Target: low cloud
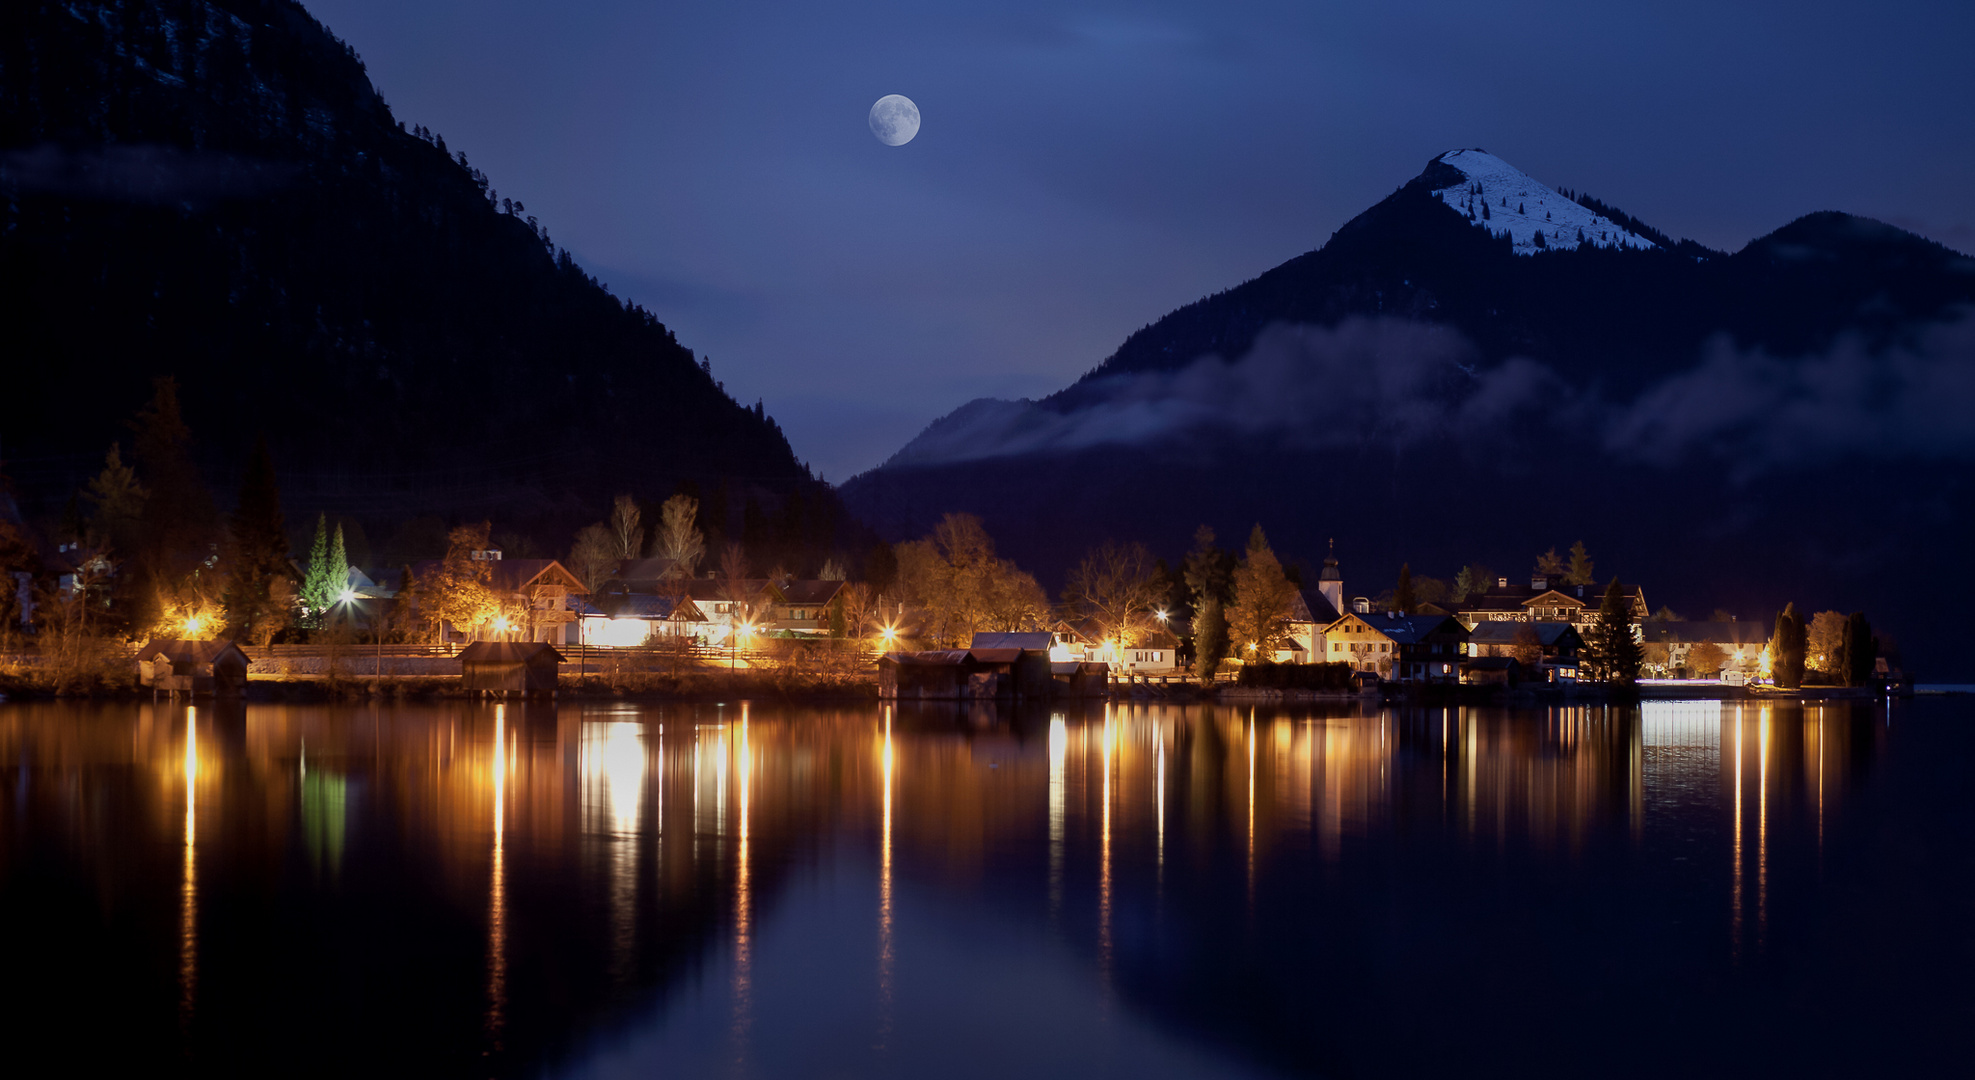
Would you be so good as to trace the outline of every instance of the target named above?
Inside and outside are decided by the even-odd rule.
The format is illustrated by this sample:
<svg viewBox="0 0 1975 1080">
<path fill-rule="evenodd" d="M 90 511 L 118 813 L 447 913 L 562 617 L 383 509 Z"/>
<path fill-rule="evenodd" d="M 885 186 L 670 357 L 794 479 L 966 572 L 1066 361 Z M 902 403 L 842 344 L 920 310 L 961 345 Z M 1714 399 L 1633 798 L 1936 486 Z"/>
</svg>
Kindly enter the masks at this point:
<svg viewBox="0 0 1975 1080">
<path fill-rule="evenodd" d="M 1720 459 L 1735 479 L 1744 480 L 1782 468 L 1811 465 L 1847 456 L 1880 459 L 1900 457 L 1975 458 L 1975 312 L 1963 312 L 1958 318 L 1925 327 L 1900 344 L 1876 350 L 1849 336 L 1821 355 L 1787 358 L 1737 349 L 1725 340 L 1710 342 L 1699 365 L 1646 390 L 1634 402 L 1614 409 L 1604 431 L 1604 447 L 1625 456 L 1664 466 L 1697 454 Z"/>
<path fill-rule="evenodd" d="M 1975 311 L 1923 328 L 1896 346 L 1874 349 L 1850 338 L 1821 355 L 1780 358 L 1711 341 L 1697 365 L 1647 388 L 1630 402 L 1598 400 L 1570 386 L 1554 369 L 1522 357 L 1483 367 L 1472 345 L 1453 329 L 1399 319 L 1349 319 L 1335 328 L 1280 324 L 1264 331 L 1248 353 L 1234 362 L 1210 355 L 1176 370 L 1113 376 L 1080 384 L 1049 403 L 979 399 L 933 424 L 886 464 L 935 464 L 1116 446 L 1159 445 L 1196 435 L 1237 435 L 1296 450 L 1340 448 L 1401 450 L 1434 440 L 1452 440 L 1486 454 L 1540 437 L 1625 460 L 1668 467 L 1699 458 L 1743 482 L 1777 470 L 1811 466 L 1843 456 L 1975 459 Z"/>
<path fill-rule="evenodd" d="M 1475 366 L 1475 349 L 1458 333 L 1448 328 L 1398 319 L 1349 319 L 1335 328 L 1285 324 L 1266 328 L 1248 354 L 1232 362 L 1210 355 L 1177 370 L 1112 376 L 1076 386 L 1063 402 L 976 400 L 935 424 L 895 456 L 889 464 L 926 464 L 1035 453 L 1072 451 L 1103 445 L 1137 445 L 1211 430 L 1271 437 L 1291 447 L 1374 446 L 1401 448 L 1437 437 L 1466 434 L 1501 423 L 1536 400 L 1560 392 L 1563 386 L 1546 367 L 1519 359 L 1483 371 Z"/>
</svg>

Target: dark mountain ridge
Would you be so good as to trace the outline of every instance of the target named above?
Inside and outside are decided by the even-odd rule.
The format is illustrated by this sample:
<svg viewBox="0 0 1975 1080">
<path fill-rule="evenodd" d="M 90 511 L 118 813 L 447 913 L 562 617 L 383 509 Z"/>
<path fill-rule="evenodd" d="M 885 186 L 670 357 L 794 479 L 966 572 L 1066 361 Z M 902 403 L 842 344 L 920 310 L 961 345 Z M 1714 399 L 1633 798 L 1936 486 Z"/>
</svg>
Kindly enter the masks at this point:
<svg viewBox="0 0 1975 1080">
<path fill-rule="evenodd" d="M 1439 576 L 1475 561 L 1519 577 L 1539 550 L 1585 538 L 1607 571 L 1647 584 L 1652 603 L 1767 620 L 1782 603 L 1875 610 L 1927 671 L 1968 671 L 1937 609 L 1906 586 L 1912 575 L 1959 563 L 1962 537 L 1975 525 L 1975 432 L 1962 418 L 1975 412 L 1975 259 L 1881 223 L 1836 212 L 1807 215 L 1729 255 L 1690 243 L 1526 252 L 1443 200 L 1460 182 L 1438 158 L 1425 173 L 1341 228 L 1323 247 L 1154 321 L 1069 388 L 1037 402 L 974 401 L 930 426 L 884 465 L 844 484 L 846 504 L 890 538 L 918 535 L 948 510 L 980 514 L 1007 554 L 1052 581 L 1096 541 L 1134 537 L 1177 559 L 1202 521 L 1233 541 L 1259 520 L 1286 557 L 1316 560 L 1334 537 L 1354 593 L 1389 589 L 1401 562 Z"/>
<path fill-rule="evenodd" d="M 223 492 L 256 432 L 267 432 L 291 504 L 378 514 L 492 515 L 538 525 L 545 542 L 558 545 L 620 490 L 663 499 L 679 481 L 734 484 L 769 501 L 796 492 L 828 498 L 763 410 L 741 406 L 653 314 L 615 298 L 443 138 L 397 122 L 352 51 L 290 0 L 84 2 L 7 4 L 0 28 L 0 275 L 11 284 L 0 304 L 10 339 L 3 451 L 27 499 L 60 499 L 96 467 L 158 375 L 175 375 L 209 480 Z"/>
</svg>

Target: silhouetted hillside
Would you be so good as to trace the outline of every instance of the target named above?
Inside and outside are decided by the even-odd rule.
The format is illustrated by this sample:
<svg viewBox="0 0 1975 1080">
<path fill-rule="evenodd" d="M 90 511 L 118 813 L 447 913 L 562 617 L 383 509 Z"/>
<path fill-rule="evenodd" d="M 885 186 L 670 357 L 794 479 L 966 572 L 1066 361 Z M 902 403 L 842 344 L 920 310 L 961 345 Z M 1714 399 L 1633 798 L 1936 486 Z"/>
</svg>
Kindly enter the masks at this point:
<svg viewBox="0 0 1975 1080">
<path fill-rule="evenodd" d="M 0 304 L 8 340 L 6 412 L 0 445 L 29 494 L 60 496 L 94 468 L 157 374 L 175 374 L 209 474 L 222 490 L 256 431 L 267 431 L 291 501 L 407 512 L 488 513 L 574 526 L 596 518 L 614 490 L 665 496 L 679 479 L 735 478 L 765 494 L 815 488 L 772 418 L 730 400 L 712 374 L 653 314 L 619 301 L 554 245 L 547 229 L 494 190 L 462 150 L 397 119 L 369 83 L 357 54 L 288 0 L 29 3 L 0 12 L 0 276 L 10 284 Z"/>
</svg>

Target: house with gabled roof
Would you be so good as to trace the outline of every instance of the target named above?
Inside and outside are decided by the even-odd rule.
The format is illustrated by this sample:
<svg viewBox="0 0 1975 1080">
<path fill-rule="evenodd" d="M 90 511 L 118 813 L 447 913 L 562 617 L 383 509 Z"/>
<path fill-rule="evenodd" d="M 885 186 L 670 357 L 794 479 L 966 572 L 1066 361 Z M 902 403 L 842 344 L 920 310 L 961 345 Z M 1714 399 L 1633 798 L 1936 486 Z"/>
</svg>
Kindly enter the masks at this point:
<svg viewBox="0 0 1975 1080">
<path fill-rule="evenodd" d="M 1554 575 L 1533 574 L 1528 586 L 1511 585 L 1506 577 L 1498 578 L 1496 585 L 1484 592 L 1470 594 L 1457 603 L 1438 605 L 1441 611 L 1451 606 L 1456 617 L 1471 629 L 1485 622 L 1565 622 L 1576 626 L 1581 633 L 1596 622 L 1606 589 L 1597 583 L 1568 585 Z M 1635 625 L 1651 615 L 1644 602 L 1642 586 L 1621 583 L 1620 589 L 1630 605 Z"/>
<path fill-rule="evenodd" d="M 664 596 L 636 593 L 598 596 L 577 606 L 581 643 L 585 645 L 624 647 L 662 643 L 668 641 L 686 641 L 703 636 L 707 619 L 691 599 L 683 596 Z"/>
</svg>

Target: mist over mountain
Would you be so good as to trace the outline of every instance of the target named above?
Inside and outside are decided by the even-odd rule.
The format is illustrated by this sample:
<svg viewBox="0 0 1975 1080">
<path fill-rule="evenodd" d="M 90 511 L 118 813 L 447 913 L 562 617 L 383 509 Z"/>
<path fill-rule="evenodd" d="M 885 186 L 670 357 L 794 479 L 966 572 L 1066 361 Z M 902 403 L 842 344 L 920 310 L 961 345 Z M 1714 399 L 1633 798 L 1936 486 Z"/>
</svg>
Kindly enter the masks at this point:
<svg viewBox="0 0 1975 1080">
<path fill-rule="evenodd" d="M 617 299 L 555 243 L 548 229 L 440 135 L 394 118 L 354 52 L 289 0 L 10 3 L 0 14 L 0 271 L 0 316 L 8 331 L 8 405 L 0 447 L 27 500 L 59 500 L 96 469 L 157 375 L 175 375 L 209 482 L 226 493 L 257 431 L 268 434 L 290 506 L 379 514 L 494 515 L 559 545 L 621 490 L 663 499 L 680 480 L 735 486 L 770 501 L 798 492 L 829 501 L 770 417 L 731 399 L 712 372 L 651 313 Z"/>
<path fill-rule="evenodd" d="M 1334 537 L 1353 594 L 1389 589 L 1401 563 L 1441 576 L 1473 561 L 1522 577 L 1537 552 L 1581 538 L 1601 557 L 1598 573 L 1645 583 L 1650 601 L 1704 616 L 1716 606 L 1764 620 L 1784 603 L 1874 611 L 1913 663 L 1937 676 L 1975 670 L 1953 645 L 1945 609 L 1910 583 L 1959 564 L 1975 514 L 1975 259 L 1884 224 L 1839 213 L 1810 214 L 1729 255 L 1672 238 L 1598 200 L 1546 187 L 1483 151 L 1455 151 L 1339 230 L 1325 246 L 1141 328 L 1078 382 L 1041 401 L 974 401 L 935 422 L 884 464 L 844 485 L 846 503 L 890 537 L 912 536 L 952 509 L 981 514 L 1007 553 L 1050 579 L 1104 538 L 1142 538 L 1173 559 L 1202 521 L 1234 539 L 1259 520 L 1284 555 L 1315 561 Z"/>
</svg>

